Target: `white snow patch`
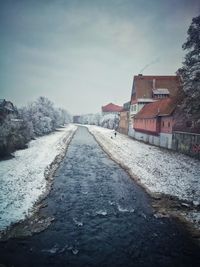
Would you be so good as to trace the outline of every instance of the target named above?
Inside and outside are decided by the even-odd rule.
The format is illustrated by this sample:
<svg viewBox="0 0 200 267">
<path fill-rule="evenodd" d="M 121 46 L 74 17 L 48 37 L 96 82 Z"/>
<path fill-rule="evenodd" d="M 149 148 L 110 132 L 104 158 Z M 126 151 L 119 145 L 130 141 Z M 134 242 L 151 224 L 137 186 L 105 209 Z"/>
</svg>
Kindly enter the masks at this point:
<svg viewBox="0 0 200 267">
<path fill-rule="evenodd" d="M 52 163 L 56 156 L 62 152 L 66 145 L 64 139 L 68 141 L 76 129 L 77 127 L 69 123 L 65 128 L 62 128 L 57 131 L 46 136 L 44 136 L 30 142 L 28 149 L 20 150 L 14 153 L 15 157 L 9 160 L 0 161 L 0 230 L 4 229 L 11 224 L 23 219 L 29 214 L 34 204 L 45 191 L 47 183 L 44 174 L 46 168 Z"/>
</svg>

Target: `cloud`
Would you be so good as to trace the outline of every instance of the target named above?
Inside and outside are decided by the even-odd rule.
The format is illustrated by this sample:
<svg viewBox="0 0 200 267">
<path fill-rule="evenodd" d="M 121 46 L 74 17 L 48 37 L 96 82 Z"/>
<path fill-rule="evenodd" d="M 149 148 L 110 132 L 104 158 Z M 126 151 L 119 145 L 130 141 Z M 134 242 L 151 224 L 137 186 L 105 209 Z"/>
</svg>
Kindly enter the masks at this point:
<svg viewBox="0 0 200 267">
<path fill-rule="evenodd" d="M 8 1 L 1 5 L 0 18 L 0 27 L 1 37 L 0 72 L 1 80 L 0 91 L 3 97 L 10 98 L 15 103 L 20 105 L 33 98 L 43 94 L 49 97 L 59 105 L 64 106 L 73 113 L 82 113 L 97 112 L 101 106 L 111 101 L 120 104 L 129 100 L 133 75 L 138 73 L 141 68 L 147 74 L 174 74 L 176 70 L 181 64 L 183 53 L 181 46 L 185 40 L 186 32 L 192 18 L 197 13 L 197 1 L 176 0 L 164 1 L 123 0 L 81 1 L 53 1 Z M 155 57 L 159 57 L 159 61 L 152 61 Z"/>
</svg>

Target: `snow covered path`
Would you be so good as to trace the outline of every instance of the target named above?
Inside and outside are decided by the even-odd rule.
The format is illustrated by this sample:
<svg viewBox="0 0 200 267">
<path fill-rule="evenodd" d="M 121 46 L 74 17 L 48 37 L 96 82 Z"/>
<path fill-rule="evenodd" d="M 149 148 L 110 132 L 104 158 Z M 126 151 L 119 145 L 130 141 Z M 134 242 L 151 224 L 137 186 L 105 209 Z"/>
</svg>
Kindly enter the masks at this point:
<svg viewBox="0 0 200 267">
<path fill-rule="evenodd" d="M 54 161 L 55 157 L 65 150 L 66 146 L 77 127 L 73 125 L 68 125 L 64 128 L 62 128 L 57 131 L 46 136 L 41 137 L 34 140 L 29 143 L 29 148 L 15 152 L 13 159 L 2 161 L 0 161 L 0 230 L 4 229 L 12 223 L 14 223 L 24 218 L 31 210 L 34 204 L 45 191 L 47 183 L 44 174 L 48 166 Z"/>
<path fill-rule="evenodd" d="M 115 139 L 113 130 L 111 130 L 95 126 L 87 126 L 89 130 L 103 147 L 119 162 L 130 169 L 132 173 L 136 176 L 145 187 L 154 193 L 162 193 L 171 195 L 183 200 L 194 201 L 200 203 L 200 163 L 199 161 L 184 155 L 168 151 L 136 141 L 124 135 L 117 133 L 117 137 Z"/>
<path fill-rule="evenodd" d="M 87 126 L 90 132 L 94 135 L 96 139 L 102 146 L 112 157 L 115 160 L 127 168 L 133 176 L 135 176 L 145 188 L 152 193 L 161 193 L 177 197 L 181 200 L 191 201 L 196 208 L 186 211 L 180 211 L 180 214 L 185 217 L 185 219 L 193 223 L 196 228 L 200 230 L 200 213 L 199 209 L 200 203 L 200 162 L 197 160 L 189 157 L 182 154 L 176 153 L 145 144 L 132 139 L 127 136 L 117 133 L 116 139 L 114 136 L 114 132 L 115 131 L 95 126 Z"/>
</svg>

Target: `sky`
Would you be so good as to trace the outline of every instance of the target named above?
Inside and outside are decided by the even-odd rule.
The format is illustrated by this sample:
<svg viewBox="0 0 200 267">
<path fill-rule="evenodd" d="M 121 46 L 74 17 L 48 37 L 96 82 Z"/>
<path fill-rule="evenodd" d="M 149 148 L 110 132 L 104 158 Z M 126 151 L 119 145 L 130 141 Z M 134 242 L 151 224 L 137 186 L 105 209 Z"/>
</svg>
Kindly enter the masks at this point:
<svg viewBox="0 0 200 267">
<path fill-rule="evenodd" d="M 20 108 L 40 96 L 46 96 L 58 106 L 66 109 L 74 115 L 100 112 L 102 106 L 111 102 L 120 105 L 130 100 L 133 76 L 141 73 L 145 75 L 175 75 L 176 70 L 181 66 L 186 52 L 182 50 L 182 44 L 186 41 L 188 28 L 191 23 L 192 18 L 200 14 L 200 5 L 198 0 L 89 0 L 0 0 L 0 97 L 11 101 Z"/>
</svg>

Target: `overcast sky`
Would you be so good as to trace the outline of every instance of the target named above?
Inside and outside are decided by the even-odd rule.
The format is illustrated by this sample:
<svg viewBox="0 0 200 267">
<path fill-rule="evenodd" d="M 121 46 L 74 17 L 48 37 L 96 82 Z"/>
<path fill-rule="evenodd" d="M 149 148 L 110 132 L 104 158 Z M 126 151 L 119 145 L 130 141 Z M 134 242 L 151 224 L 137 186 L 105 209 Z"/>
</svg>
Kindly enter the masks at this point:
<svg viewBox="0 0 200 267">
<path fill-rule="evenodd" d="M 90 113 L 99 112 L 102 105 L 112 102 L 121 105 L 130 99 L 133 76 L 141 72 L 145 75 L 174 75 L 176 71 L 181 65 L 185 53 L 182 49 L 182 44 L 186 41 L 187 31 L 193 17 L 199 15 L 200 7 L 198 0 L 69 0 L 26 0 L 22 1 L 18 0 L 0 0 L 0 98 L 6 98 L 18 106 L 25 105 L 39 96 L 46 96 L 58 106 L 65 108 L 74 114 Z"/>
</svg>

